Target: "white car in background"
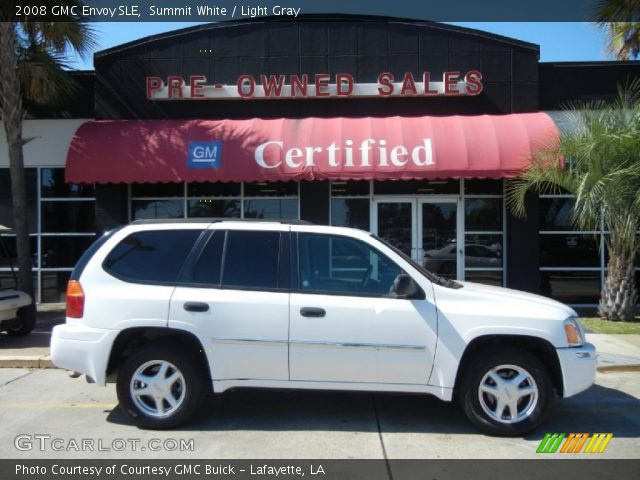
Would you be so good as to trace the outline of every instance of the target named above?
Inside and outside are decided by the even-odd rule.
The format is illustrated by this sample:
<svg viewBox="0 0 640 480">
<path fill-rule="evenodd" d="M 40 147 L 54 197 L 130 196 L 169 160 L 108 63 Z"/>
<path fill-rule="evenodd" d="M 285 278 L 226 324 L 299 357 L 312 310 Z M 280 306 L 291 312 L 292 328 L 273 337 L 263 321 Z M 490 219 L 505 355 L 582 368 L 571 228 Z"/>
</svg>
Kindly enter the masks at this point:
<svg viewBox="0 0 640 480">
<path fill-rule="evenodd" d="M 100 386 L 114 380 L 121 407 L 138 427 L 169 428 L 184 422 L 196 412 L 205 393 L 243 387 L 408 392 L 430 394 L 446 401 L 456 400 L 472 423 L 489 435 L 521 435 L 536 428 L 549 412 L 555 397 L 571 397 L 594 384 L 597 355 L 572 309 L 551 299 L 503 288 L 447 280 L 430 273 L 395 248 L 365 231 L 301 223 L 193 219 L 164 221 L 138 221 L 103 236 L 79 260 L 68 284 L 66 324 L 54 327 L 51 345 L 52 360 L 57 366 L 83 373 Z"/>
<path fill-rule="evenodd" d="M 4 331 L 11 336 L 24 336 L 30 333 L 33 329 L 35 325 L 34 318 L 29 321 L 22 314 L 25 308 L 32 303 L 32 299 L 28 294 L 17 289 L 17 281 L 9 252 L 4 242 L 3 236 L 10 232 L 10 229 L 0 224 L 0 257 L 5 257 L 10 267 L 13 278 L 13 286 L 0 285 L 0 331 Z"/>
</svg>

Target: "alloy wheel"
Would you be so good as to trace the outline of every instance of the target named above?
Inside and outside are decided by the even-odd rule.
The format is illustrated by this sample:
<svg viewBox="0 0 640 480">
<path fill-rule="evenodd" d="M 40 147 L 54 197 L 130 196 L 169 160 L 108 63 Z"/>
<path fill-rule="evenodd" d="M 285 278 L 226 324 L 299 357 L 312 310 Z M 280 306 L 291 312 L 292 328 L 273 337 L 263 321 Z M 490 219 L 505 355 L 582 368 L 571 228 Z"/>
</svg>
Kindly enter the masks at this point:
<svg viewBox="0 0 640 480">
<path fill-rule="evenodd" d="M 184 401 L 186 392 L 186 384 L 182 372 L 173 364 L 164 360 L 151 360 L 139 366 L 131 377 L 130 388 L 131 398 L 135 406 L 141 411 L 150 416 L 158 418 L 168 417 L 178 410 Z"/>
<path fill-rule="evenodd" d="M 510 424 L 522 421 L 530 416 L 537 405 L 539 394 L 538 387 L 532 375 L 522 367 L 507 364 L 494 367 L 485 374 L 479 384 L 478 395 L 480 405 L 485 413 L 493 420 L 505 424 Z"/>
</svg>

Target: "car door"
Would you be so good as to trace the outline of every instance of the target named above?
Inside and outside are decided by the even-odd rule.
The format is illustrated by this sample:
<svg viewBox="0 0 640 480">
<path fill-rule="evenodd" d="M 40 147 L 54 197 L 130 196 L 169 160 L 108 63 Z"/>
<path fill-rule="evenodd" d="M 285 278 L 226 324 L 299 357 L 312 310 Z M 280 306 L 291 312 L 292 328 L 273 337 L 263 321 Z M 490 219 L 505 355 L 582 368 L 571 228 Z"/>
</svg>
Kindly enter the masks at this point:
<svg viewBox="0 0 640 480">
<path fill-rule="evenodd" d="M 184 281 L 176 288 L 171 301 L 169 327 L 189 330 L 200 338 L 205 348 L 214 380 L 258 379 L 288 380 L 289 278 L 289 233 L 284 226 L 267 230 L 256 225 L 252 230 L 228 228 L 216 230 L 183 274 Z"/>
<path fill-rule="evenodd" d="M 292 233 L 297 269 L 295 283 L 292 287 L 290 314 L 290 378 L 295 381 L 350 382 L 386 384 L 426 384 L 432 367 L 437 335 L 437 318 L 434 305 L 422 295 L 421 299 L 396 299 L 391 292 L 394 281 L 398 275 L 405 272 L 385 255 L 371 245 L 359 239 L 342 236 L 307 232 Z"/>
</svg>

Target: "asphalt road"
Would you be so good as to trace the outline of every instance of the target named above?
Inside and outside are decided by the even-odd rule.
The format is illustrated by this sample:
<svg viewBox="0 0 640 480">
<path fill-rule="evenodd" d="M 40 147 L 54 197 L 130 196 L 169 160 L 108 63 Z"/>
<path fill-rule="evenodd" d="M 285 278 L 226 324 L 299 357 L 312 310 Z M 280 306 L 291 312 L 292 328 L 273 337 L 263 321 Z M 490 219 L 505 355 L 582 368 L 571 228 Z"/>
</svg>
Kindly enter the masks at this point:
<svg viewBox="0 0 640 480">
<path fill-rule="evenodd" d="M 133 427 L 117 406 L 114 386 L 102 387 L 86 383 L 83 378 L 73 379 L 63 370 L 0 369 L 0 458 L 228 458 L 269 458 L 273 459 L 318 458 L 507 458 L 541 458 L 534 452 L 546 432 L 612 432 L 614 436 L 607 448 L 598 458 L 638 458 L 640 454 L 640 373 L 599 373 L 596 386 L 574 398 L 557 402 L 551 415 L 541 429 L 524 438 L 492 438 L 477 433 L 456 406 L 427 397 L 412 395 L 250 390 L 239 390 L 212 397 L 195 420 L 182 428 L 171 431 L 144 431 Z"/>
</svg>

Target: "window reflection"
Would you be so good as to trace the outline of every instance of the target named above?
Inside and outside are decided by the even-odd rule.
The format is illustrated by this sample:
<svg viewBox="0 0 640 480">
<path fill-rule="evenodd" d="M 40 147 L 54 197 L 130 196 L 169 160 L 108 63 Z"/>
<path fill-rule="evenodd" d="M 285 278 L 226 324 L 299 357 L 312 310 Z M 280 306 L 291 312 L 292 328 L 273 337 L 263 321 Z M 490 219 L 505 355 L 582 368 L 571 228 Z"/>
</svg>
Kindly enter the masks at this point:
<svg viewBox="0 0 640 480">
<path fill-rule="evenodd" d="M 598 267 L 600 264 L 600 257 L 598 241 L 594 235 L 562 234 L 540 234 L 540 255 L 542 267 Z"/>
<path fill-rule="evenodd" d="M 181 218 L 185 217 L 183 209 L 184 203 L 182 200 L 134 200 L 132 203 L 132 215 L 134 220 L 143 219 Z"/>
<path fill-rule="evenodd" d="M 541 274 L 541 293 L 545 296 L 551 297 L 564 303 L 573 304 L 594 304 L 598 303 L 600 295 L 600 271 L 543 271 Z"/>
<path fill-rule="evenodd" d="M 298 199 L 252 199 L 244 201 L 244 218 L 281 219 L 298 219 Z"/>
<path fill-rule="evenodd" d="M 340 226 L 356 228 L 369 231 L 370 227 L 370 203 L 369 199 L 353 199 L 333 198 L 331 202 L 331 224 L 335 226 Z"/>
<path fill-rule="evenodd" d="M 213 217 L 236 218 L 240 218 L 241 214 L 241 204 L 240 200 L 200 199 L 202 200 L 190 200 L 188 204 L 188 217 Z"/>
<path fill-rule="evenodd" d="M 465 227 L 467 231 L 502 231 L 502 199 L 498 198 L 471 198 L 465 200 Z"/>
</svg>

